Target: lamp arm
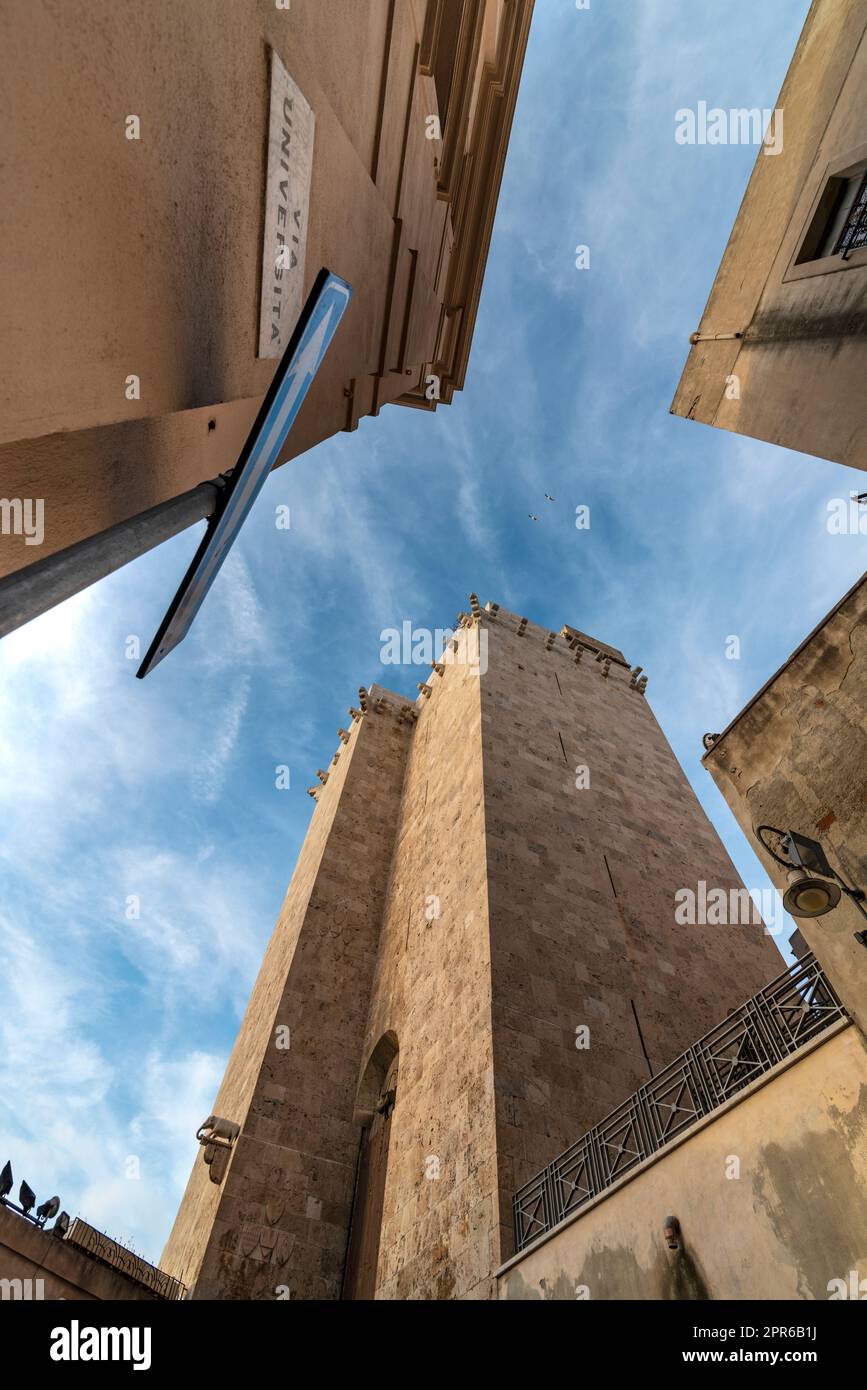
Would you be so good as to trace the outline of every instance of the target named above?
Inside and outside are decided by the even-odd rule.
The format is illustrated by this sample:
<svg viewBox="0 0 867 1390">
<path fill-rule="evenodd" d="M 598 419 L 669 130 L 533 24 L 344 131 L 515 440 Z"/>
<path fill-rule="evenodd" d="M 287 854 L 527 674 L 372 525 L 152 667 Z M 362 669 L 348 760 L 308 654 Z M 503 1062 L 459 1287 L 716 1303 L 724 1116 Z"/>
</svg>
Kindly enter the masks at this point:
<svg viewBox="0 0 867 1390">
<path fill-rule="evenodd" d="M 775 861 L 786 869 L 790 869 L 794 867 L 790 861 L 783 858 L 773 850 L 763 837 L 762 832 L 767 831 L 771 832 L 776 835 L 782 837 L 785 832 L 779 830 L 775 827 L 768 825 L 761 825 L 756 828 L 756 835 L 765 850 Z"/>
<path fill-rule="evenodd" d="M 831 865 L 829 865 L 834 879 L 863 916 L 867 919 L 867 911 L 864 906 L 865 894 L 863 890 L 848 885 Z M 773 860 L 787 870 L 794 867 L 791 862 L 783 858 L 772 849 L 763 836 L 763 832 L 769 832 L 781 837 L 785 833 L 770 825 L 761 825 L 756 828 L 756 835 L 763 847 Z"/>
<path fill-rule="evenodd" d="M 834 878 L 862 915 L 867 919 L 867 912 L 863 904 L 865 897 L 864 891 L 847 885 L 837 872 L 832 868 Z"/>
</svg>

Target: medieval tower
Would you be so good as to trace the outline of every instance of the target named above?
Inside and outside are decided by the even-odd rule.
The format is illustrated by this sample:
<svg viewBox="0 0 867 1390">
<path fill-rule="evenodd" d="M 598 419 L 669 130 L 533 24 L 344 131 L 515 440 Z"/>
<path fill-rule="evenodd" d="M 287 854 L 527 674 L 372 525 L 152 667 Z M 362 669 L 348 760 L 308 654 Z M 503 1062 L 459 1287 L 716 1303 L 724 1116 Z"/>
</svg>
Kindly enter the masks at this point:
<svg viewBox="0 0 867 1390">
<path fill-rule="evenodd" d="M 684 926 L 675 922 L 675 893 L 703 882 L 727 890 L 743 886 L 644 699 L 644 682 L 619 651 L 568 626 L 555 634 L 472 595 L 472 608 L 413 702 L 375 686 L 363 694 L 316 794 L 314 814 L 202 1142 L 162 1263 L 200 1298 L 489 1298 L 497 1266 L 513 1253 L 511 1201 L 515 1189 L 780 970 L 780 955 L 760 925 Z"/>
</svg>

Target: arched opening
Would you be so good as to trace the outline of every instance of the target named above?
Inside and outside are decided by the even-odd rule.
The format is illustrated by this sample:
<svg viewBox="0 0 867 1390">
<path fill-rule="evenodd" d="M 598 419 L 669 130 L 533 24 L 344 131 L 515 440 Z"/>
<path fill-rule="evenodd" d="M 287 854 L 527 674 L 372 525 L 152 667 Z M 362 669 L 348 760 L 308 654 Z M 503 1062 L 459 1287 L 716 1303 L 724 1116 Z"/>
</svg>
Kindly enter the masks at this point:
<svg viewBox="0 0 867 1390">
<path fill-rule="evenodd" d="M 374 1298 L 375 1291 L 392 1113 L 396 1098 L 398 1067 L 398 1044 L 396 1034 L 389 1032 L 382 1037 L 372 1053 L 361 1079 L 355 1115 L 362 1128 L 356 1171 L 355 1189 L 341 1296 L 345 1300 L 368 1300 Z"/>
</svg>

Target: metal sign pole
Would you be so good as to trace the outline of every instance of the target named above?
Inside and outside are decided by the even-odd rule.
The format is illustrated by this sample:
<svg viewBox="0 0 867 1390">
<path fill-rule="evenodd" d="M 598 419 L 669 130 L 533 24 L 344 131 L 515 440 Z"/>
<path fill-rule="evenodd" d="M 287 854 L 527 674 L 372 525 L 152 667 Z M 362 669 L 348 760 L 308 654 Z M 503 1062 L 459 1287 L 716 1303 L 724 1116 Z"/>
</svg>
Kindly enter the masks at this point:
<svg viewBox="0 0 867 1390">
<path fill-rule="evenodd" d="M 227 482 L 222 475 L 68 547 L 0 580 L 0 639 L 194 524 L 211 516 L 217 506 L 219 495 Z"/>
</svg>

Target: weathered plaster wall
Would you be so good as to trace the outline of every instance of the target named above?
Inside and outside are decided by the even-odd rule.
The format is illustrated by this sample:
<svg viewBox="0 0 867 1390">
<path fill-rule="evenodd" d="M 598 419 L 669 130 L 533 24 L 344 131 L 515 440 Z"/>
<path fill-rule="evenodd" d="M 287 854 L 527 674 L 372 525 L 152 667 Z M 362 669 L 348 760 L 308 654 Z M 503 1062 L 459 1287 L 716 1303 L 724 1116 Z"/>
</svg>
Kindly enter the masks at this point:
<svg viewBox="0 0 867 1390">
<path fill-rule="evenodd" d="M 834 868 L 849 882 L 867 891 L 867 574 L 765 688 L 734 720 L 703 761 L 781 892 L 787 885 L 785 870 L 764 851 L 753 832 L 760 823 L 795 830 L 822 843 Z M 798 919 L 798 926 L 853 1018 L 867 1031 L 867 950 L 854 939 L 853 932 L 867 929 L 867 920 L 845 896 L 838 907 L 821 919 Z"/>
<path fill-rule="evenodd" d="M 498 1279 L 501 1299 L 736 1299 L 827 1299 L 829 1280 L 848 1279 L 851 1269 L 867 1279 L 867 1050 L 857 1028 L 844 1024 L 842 1030 L 776 1071 L 745 1096 L 694 1128 L 681 1142 L 651 1160 L 554 1235 L 516 1260 Z M 683 1251 L 669 1252 L 663 1237 L 663 1222 L 669 1214 L 679 1218 Z M 733 1158 L 739 1161 L 739 1177 L 729 1177 Z"/>
<path fill-rule="evenodd" d="M 416 402 L 424 405 L 424 366 L 437 361 L 446 400 L 463 377 L 532 9 L 532 0 L 459 0 L 467 17 L 465 55 L 451 104 L 460 117 L 447 135 L 457 176 L 443 189 L 440 176 L 445 143 L 426 138 L 427 117 L 438 112 L 435 81 L 419 62 L 439 0 L 295 0 L 283 9 L 270 0 L 153 0 L 142 6 L 108 0 L 9 0 L 0 13 L 0 271 L 6 291 L 0 341 L 0 470 L 4 496 L 45 501 L 45 540 L 37 552 L 16 534 L 0 537 L 0 575 L 10 573 L 231 468 L 275 368 L 257 353 L 269 97 L 268 47 L 274 47 L 316 113 L 305 291 L 325 264 L 352 283 L 355 295 L 283 451 L 283 462 L 421 385 Z M 141 120 L 141 140 L 125 139 L 126 116 Z M 140 377 L 140 399 L 125 398 L 129 375 Z"/>
<path fill-rule="evenodd" d="M 831 162 L 867 144 L 867 111 L 863 98 L 867 75 L 867 11 L 851 0 L 814 0 L 776 106 L 783 110 L 783 150 L 768 156 L 761 148 L 699 328 L 704 335 L 742 333 L 741 340 L 702 341 L 691 348 L 671 409 L 675 414 L 861 468 L 867 468 L 867 414 L 863 384 L 867 376 L 867 253 L 860 251 L 828 273 L 788 278 Z M 727 380 L 732 373 L 739 378 L 739 398 L 727 396 Z M 700 325 L 684 325 L 685 334 Z"/>
</svg>

